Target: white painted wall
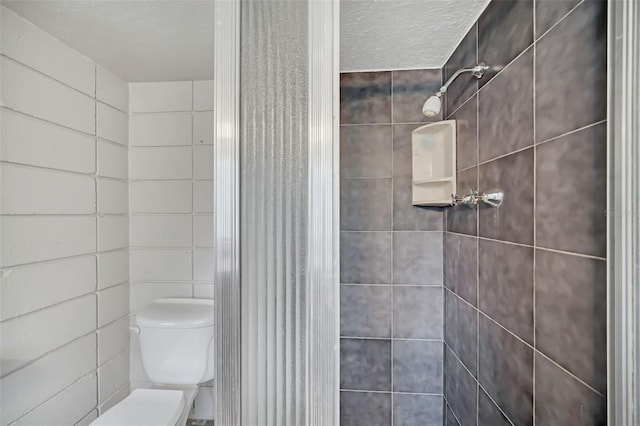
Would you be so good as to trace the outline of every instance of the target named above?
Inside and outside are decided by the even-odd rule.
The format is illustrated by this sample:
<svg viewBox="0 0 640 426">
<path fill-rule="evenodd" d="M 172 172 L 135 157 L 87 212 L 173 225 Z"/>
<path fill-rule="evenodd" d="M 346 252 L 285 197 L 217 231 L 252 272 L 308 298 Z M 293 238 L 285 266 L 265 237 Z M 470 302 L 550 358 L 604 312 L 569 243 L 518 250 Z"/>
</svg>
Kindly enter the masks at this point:
<svg viewBox="0 0 640 426">
<path fill-rule="evenodd" d="M 1 147 L 0 153 L 1 194 L 0 309 L 0 424 L 42 424 L 61 425 L 86 424 L 129 393 L 128 173 L 128 87 L 126 82 L 5 8 L 0 6 L 1 99 L 0 116 Z"/>
<path fill-rule="evenodd" d="M 130 102 L 130 161 L 129 166 L 130 188 L 130 279 L 131 321 L 144 305 L 160 297 L 186 297 L 213 298 L 213 96 L 213 81 L 178 81 L 180 82 L 134 83 L 129 84 Z M 144 387 L 150 385 L 141 364 L 137 336 L 131 335 L 131 387 Z M 193 418 L 212 418 L 213 397 L 211 386 L 201 388 Z"/>
</svg>

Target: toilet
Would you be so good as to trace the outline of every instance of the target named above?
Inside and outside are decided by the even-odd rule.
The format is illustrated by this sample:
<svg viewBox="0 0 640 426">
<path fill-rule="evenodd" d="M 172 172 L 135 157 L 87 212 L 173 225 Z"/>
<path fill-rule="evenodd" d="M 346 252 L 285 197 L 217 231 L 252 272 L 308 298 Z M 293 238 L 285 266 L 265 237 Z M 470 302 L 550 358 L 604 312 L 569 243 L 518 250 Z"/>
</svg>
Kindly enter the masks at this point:
<svg viewBox="0 0 640 426">
<path fill-rule="evenodd" d="M 150 303 L 136 315 L 135 326 L 131 327 L 132 332 L 138 334 L 143 367 L 150 380 L 155 384 L 152 389 L 137 389 L 92 422 L 91 426 L 184 426 L 198 389 L 199 384 L 213 379 L 215 366 L 213 358 L 214 350 L 214 307 L 212 299 L 163 298 Z"/>
</svg>

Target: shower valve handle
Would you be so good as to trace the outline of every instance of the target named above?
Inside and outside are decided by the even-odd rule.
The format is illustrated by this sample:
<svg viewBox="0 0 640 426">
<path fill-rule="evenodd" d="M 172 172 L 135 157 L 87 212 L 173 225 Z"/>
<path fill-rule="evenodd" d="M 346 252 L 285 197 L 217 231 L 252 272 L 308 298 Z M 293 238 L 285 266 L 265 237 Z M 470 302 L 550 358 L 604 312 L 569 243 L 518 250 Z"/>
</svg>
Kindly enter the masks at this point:
<svg viewBox="0 0 640 426">
<path fill-rule="evenodd" d="M 504 199 L 504 192 L 500 189 L 493 189 L 481 194 L 476 190 L 471 189 L 468 194 L 461 196 L 452 193 L 452 205 L 456 206 L 460 204 L 468 206 L 472 208 L 476 207 L 480 201 L 492 207 L 497 208 L 501 205 Z"/>
</svg>

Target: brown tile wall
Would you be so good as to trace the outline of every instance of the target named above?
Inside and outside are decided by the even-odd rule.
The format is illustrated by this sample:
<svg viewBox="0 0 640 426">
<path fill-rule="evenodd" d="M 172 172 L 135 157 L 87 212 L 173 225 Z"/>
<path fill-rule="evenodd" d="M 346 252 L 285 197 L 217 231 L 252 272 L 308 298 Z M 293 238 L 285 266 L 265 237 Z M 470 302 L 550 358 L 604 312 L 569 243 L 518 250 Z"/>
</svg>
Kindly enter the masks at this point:
<svg viewBox="0 0 640 426">
<path fill-rule="evenodd" d="M 445 425 L 479 426 L 520 425 L 606 425 L 606 120 L 606 2 L 571 0 L 493 0 L 449 59 L 443 70 L 445 80 L 457 69 L 485 61 L 492 69 L 479 81 L 469 77 L 458 78 L 447 93 L 445 117 L 458 120 L 458 191 L 463 194 L 469 189 L 488 190 L 497 186 L 505 191 L 505 203 L 497 210 L 484 205 L 474 210 L 464 206 L 447 209 L 444 248 L 445 318 Z"/>
<path fill-rule="evenodd" d="M 411 131 L 425 124 L 426 119 L 421 113 L 422 104 L 442 83 L 441 69 L 341 74 L 341 425 L 426 426 L 441 426 L 443 421 L 443 321 L 444 317 L 443 254 L 444 217 L 442 208 L 415 208 L 411 203 Z"/>
</svg>

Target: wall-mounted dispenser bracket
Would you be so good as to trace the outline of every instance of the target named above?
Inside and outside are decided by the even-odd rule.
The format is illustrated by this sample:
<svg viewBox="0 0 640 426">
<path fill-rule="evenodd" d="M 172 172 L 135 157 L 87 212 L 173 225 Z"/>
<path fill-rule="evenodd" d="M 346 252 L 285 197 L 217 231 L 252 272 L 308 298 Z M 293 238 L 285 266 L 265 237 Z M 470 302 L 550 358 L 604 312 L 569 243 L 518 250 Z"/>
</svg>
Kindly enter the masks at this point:
<svg viewBox="0 0 640 426">
<path fill-rule="evenodd" d="M 504 199 L 504 192 L 500 189 L 493 189 L 481 194 L 476 190 L 470 190 L 470 193 L 460 196 L 452 193 L 452 202 L 451 204 L 455 206 L 460 204 L 469 206 L 470 208 L 474 208 L 480 201 L 492 207 L 499 208 Z"/>
</svg>

